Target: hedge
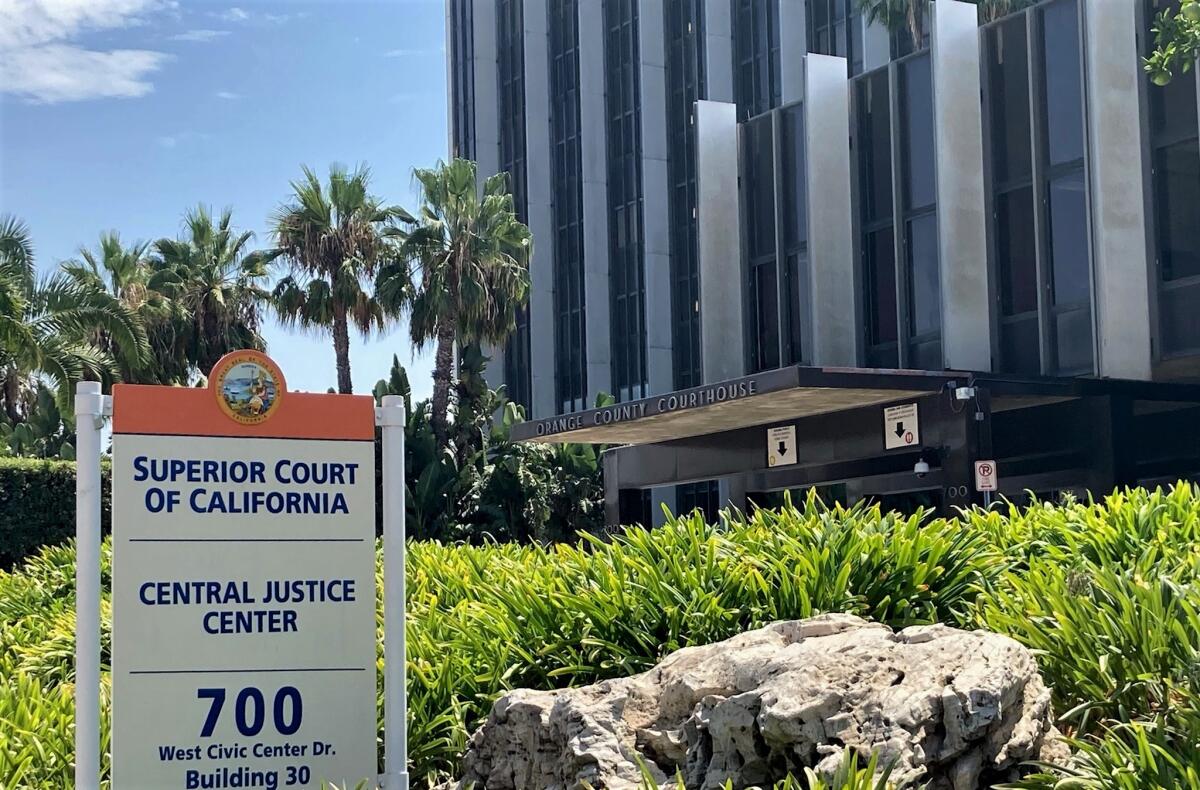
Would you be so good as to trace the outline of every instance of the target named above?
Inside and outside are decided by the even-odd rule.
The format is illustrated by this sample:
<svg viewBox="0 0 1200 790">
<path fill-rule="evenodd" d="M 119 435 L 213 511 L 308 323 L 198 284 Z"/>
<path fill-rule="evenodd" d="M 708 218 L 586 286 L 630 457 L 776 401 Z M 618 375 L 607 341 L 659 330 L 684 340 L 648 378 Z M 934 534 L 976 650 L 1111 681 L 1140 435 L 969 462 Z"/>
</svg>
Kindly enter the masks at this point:
<svg viewBox="0 0 1200 790">
<path fill-rule="evenodd" d="M 8 568 L 47 545 L 62 544 L 74 536 L 76 475 L 74 462 L 68 461 L 19 458 L 0 458 L 0 568 Z M 110 472 L 108 464 L 102 464 L 102 528 L 106 534 L 110 527 Z"/>
</svg>

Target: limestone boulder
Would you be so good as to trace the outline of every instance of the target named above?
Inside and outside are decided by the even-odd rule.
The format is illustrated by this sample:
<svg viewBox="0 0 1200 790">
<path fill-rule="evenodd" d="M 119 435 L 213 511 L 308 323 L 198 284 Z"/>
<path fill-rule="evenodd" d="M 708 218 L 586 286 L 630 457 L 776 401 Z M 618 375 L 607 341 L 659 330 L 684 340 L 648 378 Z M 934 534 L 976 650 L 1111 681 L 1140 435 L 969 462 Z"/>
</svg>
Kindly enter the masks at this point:
<svg viewBox="0 0 1200 790">
<path fill-rule="evenodd" d="M 517 690 L 497 700 L 488 719 L 471 737 L 460 785 L 493 790 L 616 790 L 641 787 L 647 775 L 659 784 L 673 787 L 678 774 L 689 789 L 766 786 L 806 767 L 831 776 L 850 752 L 880 754 L 880 763 L 892 765 L 891 779 L 900 787 L 928 785 L 932 790 L 968 790 L 1019 777 L 1022 763 L 1033 760 L 1060 762 L 1068 756 L 1052 721 L 1050 698 L 1030 651 L 1003 635 L 938 626 L 911 627 L 898 631 L 848 615 L 830 615 L 778 623 L 715 644 L 681 649 L 644 674 L 555 692 Z"/>
</svg>

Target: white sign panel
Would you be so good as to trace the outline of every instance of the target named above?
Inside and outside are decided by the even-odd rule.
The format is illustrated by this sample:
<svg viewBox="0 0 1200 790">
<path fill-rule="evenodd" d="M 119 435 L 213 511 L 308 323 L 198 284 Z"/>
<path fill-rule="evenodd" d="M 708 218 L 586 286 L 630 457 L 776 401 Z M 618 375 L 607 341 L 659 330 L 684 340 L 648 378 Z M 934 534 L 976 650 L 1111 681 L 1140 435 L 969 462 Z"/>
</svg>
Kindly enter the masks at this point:
<svg viewBox="0 0 1200 790">
<path fill-rule="evenodd" d="M 974 466 L 975 472 L 975 487 L 977 492 L 993 492 L 997 490 L 998 484 L 998 476 L 996 464 L 993 460 L 981 460 L 975 462 Z"/>
<path fill-rule="evenodd" d="M 795 425 L 771 427 L 767 432 L 768 466 L 773 467 L 793 464 L 797 463 L 796 431 Z"/>
<path fill-rule="evenodd" d="M 909 403 L 885 407 L 883 411 L 883 427 L 886 450 L 914 447 L 920 445 L 920 438 L 917 402 Z"/>
<path fill-rule="evenodd" d="M 225 392 L 149 387 L 119 388 L 114 395 L 113 480 L 113 790 L 191 790 L 195 788 L 323 788 L 327 782 L 349 787 L 376 775 L 375 476 L 372 405 L 287 391 L 271 362 L 279 389 L 244 380 Z M 242 420 L 227 415 L 230 404 Z M 168 420 L 156 411 L 170 408 Z"/>
</svg>

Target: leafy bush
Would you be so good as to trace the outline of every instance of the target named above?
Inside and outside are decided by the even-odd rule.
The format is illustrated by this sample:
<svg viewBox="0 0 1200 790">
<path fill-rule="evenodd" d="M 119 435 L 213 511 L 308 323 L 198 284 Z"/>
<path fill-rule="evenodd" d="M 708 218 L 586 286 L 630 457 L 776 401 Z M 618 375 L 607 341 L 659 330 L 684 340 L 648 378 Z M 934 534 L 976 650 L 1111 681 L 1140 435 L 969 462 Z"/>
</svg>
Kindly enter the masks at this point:
<svg viewBox="0 0 1200 790">
<path fill-rule="evenodd" d="M 1026 778 L 1018 788 L 1197 788 L 1200 732 L 1200 620 L 1200 493 L 1182 484 L 1169 491 L 1127 491 L 1097 502 L 966 513 L 956 520 L 908 518 L 866 507 L 826 507 L 814 499 L 772 511 L 725 515 L 719 524 L 708 525 L 697 515 L 672 519 L 661 529 L 628 528 L 606 542 L 590 536 L 570 545 L 412 543 L 409 556 L 410 743 L 414 777 L 431 784 L 453 773 L 467 737 L 499 694 L 516 686 L 561 687 L 642 671 L 679 647 L 721 639 L 766 622 L 827 611 L 850 611 L 897 626 L 937 621 L 1004 632 L 1035 649 L 1080 756 L 1075 765 Z M 0 786 L 14 789 L 69 786 L 73 623 L 72 552 L 54 547 L 31 559 L 16 573 L 0 573 Z M 860 790 L 881 785 L 872 766 L 859 765 L 825 786 L 801 776 L 780 787 Z"/>
<path fill-rule="evenodd" d="M 9 567 L 43 546 L 63 543 L 75 534 L 75 464 L 68 461 L 0 457 L 0 569 Z M 102 469 L 102 509 L 103 529 L 107 531 L 109 524 L 109 470 L 105 465 Z"/>
</svg>

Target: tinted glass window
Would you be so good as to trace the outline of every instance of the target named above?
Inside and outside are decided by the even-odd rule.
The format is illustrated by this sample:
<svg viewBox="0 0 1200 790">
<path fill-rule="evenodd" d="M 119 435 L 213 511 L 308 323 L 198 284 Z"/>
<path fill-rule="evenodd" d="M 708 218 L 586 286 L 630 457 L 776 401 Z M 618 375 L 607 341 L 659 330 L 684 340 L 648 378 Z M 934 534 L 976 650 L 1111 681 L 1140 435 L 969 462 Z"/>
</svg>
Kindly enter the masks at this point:
<svg viewBox="0 0 1200 790">
<path fill-rule="evenodd" d="M 888 79 L 886 71 L 880 71 L 859 81 L 857 107 L 859 127 L 860 176 L 861 180 L 860 199 L 864 214 L 863 221 L 880 220 L 891 217 L 892 207 L 890 128 Z"/>
<path fill-rule="evenodd" d="M 937 242 L 937 215 L 929 214 L 907 222 L 908 243 L 907 248 L 908 263 L 909 313 L 910 334 L 917 336 L 938 331 L 940 327 L 940 297 Z"/>
<path fill-rule="evenodd" d="M 1157 240 L 1163 279 L 1169 280 L 1200 275 L 1200 145 L 1194 140 L 1159 149 L 1155 155 L 1156 221 Z"/>
<path fill-rule="evenodd" d="M 808 272 L 807 255 L 804 251 L 787 255 L 785 293 L 787 316 L 787 339 L 786 362 L 791 363 L 798 363 L 802 361 L 803 353 L 802 341 L 807 313 L 808 284 Z"/>
<path fill-rule="evenodd" d="M 784 187 L 785 244 L 789 247 L 807 240 L 807 195 L 803 108 L 798 104 L 782 111 L 782 172 Z"/>
<path fill-rule="evenodd" d="M 1031 142 L 1027 40 L 1025 24 L 1025 15 L 1021 14 L 989 30 L 989 77 L 991 140 L 993 156 L 994 179 L 998 184 L 1031 177 Z"/>
<path fill-rule="evenodd" d="M 774 175 L 772 117 L 765 114 L 743 126 L 745 178 L 746 205 L 749 215 L 749 233 L 748 248 L 752 258 L 774 254 L 775 241 Z"/>
<path fill-rule="evenodd" d="M 778 294 L 775 262 L 772 260 L 761 265 L 751 267 L 751 316 L 753 327 L 753 335 L 751 353 L 751 367 L 755 371 L 779 367 L 779 345 Z"/>
<path fill-rule="evenodd" d="M 1037 310 L 1037 290 L 1036 243 L 1034 231 L 1034 208 L 1032 187 L 1026 186 L 998 196 L 996 202 L 996 229 L 999 270 L 1001 306 L 1003 315 L 1010 316 Z"/>
<path fill-rule="evenodd" d="M 1088 234 L 1084 175 L 1080 170 L 1053 180 L 1049 184 L 1049 215 L 1052 285 L 1053 301 L 1056 306 L 1090 302 L 1090 282 Z"/>
<path fill-rule="evenodd" d="M 904 62 L 901 67 L 902 103 L 902 116 L 904 120 L 904 171 L 906 208 L 915 208 L 933 204 L 936 198 L 932 90 L 930 57 L 923 56 Z"/>
<path fill-rule="evenodd" d="M 868 342 L 873 345 L 897 341 L 897 313 L 893 231 L 890 227 L 867 235 L 865 276 L 866 282 Z"/>
<path fill-rule="evenodd" d="M 1054 165 L 1070 162 L 1083 157 L 1084 152 L 1082 111 L 1083 99 L 1078 14 L 1075 0 L 1058 0 L 1042 10 L 1043 36 L 1043 58 L 1045 81 L 1044 107 L 1047 129 L 1047 145 L 1049 164 Z"/>
</svg>

